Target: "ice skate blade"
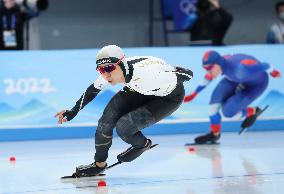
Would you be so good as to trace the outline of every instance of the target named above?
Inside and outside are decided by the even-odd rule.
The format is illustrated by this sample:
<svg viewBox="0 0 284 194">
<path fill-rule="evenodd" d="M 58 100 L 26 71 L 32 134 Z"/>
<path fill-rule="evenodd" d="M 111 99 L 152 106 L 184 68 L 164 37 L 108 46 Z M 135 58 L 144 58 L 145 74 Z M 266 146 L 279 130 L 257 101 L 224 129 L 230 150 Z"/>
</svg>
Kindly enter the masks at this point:
<svg viewBox="0 0 284 194">
<path fill-rule="evenodd" d="M 91 177 L 101 177 L 105 176 L 105 174 L 101 174 L 93 176 L 88 176 L 76 177 L 74 172 L 73 175 L 69 176 L 64 176 L 60 178 L 63 179 L 79 179 Z M 123 163 L 124 162 L 117 161 L 117 162 L 107 167 L 106 166 L 106 170 L 118 165 Z M 159 144 L 155 144 L 149 147 L 151 148 L 147 149 L 149 150 L 157 146 Z"/>
<path fill-rule="evenodd" d="M 96 177 L 102 177 L 106 175 L 104 174 L 99 174 L 97 175 L 91 176 L 87 176 L 77 177 L 73 175 L 69 176 L 64 176 L 60 178 L 62 179 L 72 179 L 83 178 Z"/>
</svg>

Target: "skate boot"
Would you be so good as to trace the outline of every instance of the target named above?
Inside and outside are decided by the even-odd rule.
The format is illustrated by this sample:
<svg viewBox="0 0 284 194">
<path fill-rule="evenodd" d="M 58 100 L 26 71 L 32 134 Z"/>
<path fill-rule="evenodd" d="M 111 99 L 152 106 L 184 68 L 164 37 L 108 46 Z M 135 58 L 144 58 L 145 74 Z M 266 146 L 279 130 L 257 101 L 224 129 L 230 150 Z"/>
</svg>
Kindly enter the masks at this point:
<svg viewBox="0 0 284 194">
<path fill-rule="evenodd" d="M 220 139 L 221 135 L 220 132 L 217 136 L 215 135 L 211 132 L 205 135 L 200 136 L 196 138 L 194 139 L 196 140 L 194 140 L 196 144 L 214 144 Z"/>
<path fill-rule="evenodd" d="M 102 167 L 102 168 L 97 166 L 94 161 L 94 163 L 92 163 L 88 165 L 84 165 L 78 166 L 76 169 L 76 173 L 75 171 L 74 176 L 79 177 L 85 177 L 96 176 L 102 173 L 106 170 L 107 165 L 106 163 L 105 167 Z"/>
<path fill-rule="evenodd" d="M 149 139 L 147 139 L 147 142 L 145 146 L 143 147 L 134 147 L 132 146 L 125 151 L 118 155 L 117 157 L 118 161 L 123 162 L 130 162 L 137 158 L 138 157 L 145 151 L 151 148 L 152 144 L 152 141 Z"/>
<path fill-rule="evenodd" d="M 261 109 L 258 107 L 255 108 L 255 113 L 253 115 L 249 116 L 242 122 L 241 127 L 244 128 L 248 128 L 252 126 L 256 120 L 259 115 L 265 110 L 267 110 L 265 109 L 269 106 L 267 106 L 263 109 Z"/>
</svg>

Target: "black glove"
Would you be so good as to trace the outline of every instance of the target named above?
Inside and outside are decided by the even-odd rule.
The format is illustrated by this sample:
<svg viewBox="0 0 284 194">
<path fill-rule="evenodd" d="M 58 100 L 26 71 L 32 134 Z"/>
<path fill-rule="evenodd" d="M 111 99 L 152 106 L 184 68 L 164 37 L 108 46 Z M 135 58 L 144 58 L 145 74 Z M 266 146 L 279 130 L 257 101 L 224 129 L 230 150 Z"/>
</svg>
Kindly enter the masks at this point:
<svg viewBox="0 0 284 194">
<path fill-rule="evenodd" d="M 71 110 L 70 112 L 70 110 L 66 110 L 62 115 L 64 115 L 62 116 L 68 120 L 66 121 L 69 121 L 73 119 L 77 114 L 77 112 Z"/>
<path fill-rule="evenodd" d="M 177 67 L 175 67 L 177 74 L 175 75 L 177 75 L 178 83 L 182 83 L 186 81 L 190 81 L 188 80 L 192 79 L 193 75 L 193 72 L 191 70 L 180 67 L 175 66 Z"/>
</svg>

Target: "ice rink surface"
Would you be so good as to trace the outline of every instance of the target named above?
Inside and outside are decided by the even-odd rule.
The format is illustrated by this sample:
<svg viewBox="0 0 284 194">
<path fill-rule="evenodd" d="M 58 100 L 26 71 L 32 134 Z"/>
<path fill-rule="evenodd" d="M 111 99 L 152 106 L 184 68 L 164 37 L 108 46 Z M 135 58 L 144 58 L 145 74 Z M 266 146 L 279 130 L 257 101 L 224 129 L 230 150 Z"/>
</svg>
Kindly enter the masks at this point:
<svg viewBox="0 0 284 194">
<path fill-rule="evenodd" d="M 94 151 L 94 139 L 78 139 L 45 141 L 11 142 L 0 143 L 0 194 L 30 193 L 39 194 L 63 194 L 83 193 L 94 194 L 230 194 L 282 194 L 284 189 L 284 132 L 249 132 L 240 136 L 235 133 L 222 133 L 221 145 L 213 145 L 186 147 L 183 143 L 192 142 L 195 135 L 188 135 L 154 136 L 150 137 L 154 143 L 158 143 L 158 146 L 146 152 L 142 156 L 130 163 L 124 163 L 105 172 L 107 176 L 99 178 L 85 178 L 63 181 L 59 177 L 72 174 L 76 166 L 93 162 Z M 116 161 L 116 156 L 129 146 L 115 137 L 109 154 L 108 165 Z M 97 182 L 101 179 L 106 182 L 107 187 L 97 188 Z M 17 157 L 15 162 L 8 161 L 11 156 Z"/>
</svg>

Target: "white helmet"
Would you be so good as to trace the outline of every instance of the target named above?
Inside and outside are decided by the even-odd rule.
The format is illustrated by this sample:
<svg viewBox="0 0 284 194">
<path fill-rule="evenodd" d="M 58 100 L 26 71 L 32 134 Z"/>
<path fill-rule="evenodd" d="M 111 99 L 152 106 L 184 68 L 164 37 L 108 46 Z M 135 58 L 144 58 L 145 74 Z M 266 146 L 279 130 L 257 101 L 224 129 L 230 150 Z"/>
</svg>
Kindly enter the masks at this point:
<svg viewBox="0 0 284 194">
<path fill-rule="evenodd" d="M 111 63 L 116 63 L 120 61 L 122 62 L 119 64 L 123 71 L 125 75 L 128 75 L 129 73 L 129 67 L 126 59 L 122 49 L 119 47 L 115 45 L 108 45 L 99 50 L 96 57 L 96 62 L 97 66 L 104 64 Z"/>
</svg>

